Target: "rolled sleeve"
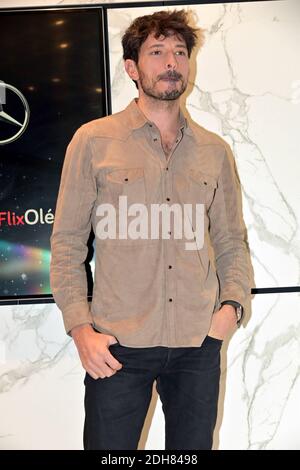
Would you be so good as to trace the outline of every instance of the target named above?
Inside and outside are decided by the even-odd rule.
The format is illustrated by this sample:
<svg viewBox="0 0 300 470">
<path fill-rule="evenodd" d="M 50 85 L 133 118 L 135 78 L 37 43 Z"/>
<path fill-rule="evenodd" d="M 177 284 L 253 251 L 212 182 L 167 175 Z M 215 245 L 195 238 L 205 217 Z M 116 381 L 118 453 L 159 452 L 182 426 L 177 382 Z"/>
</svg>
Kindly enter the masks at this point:
<svg viewBox="0 0 300 470">
<path fill-rule="evenodd" d="M 210 226 L 210 235 L 215 254 L 217 275 L 220 283 L 220 304 L 230 298 L 231 299 L 243 305 L 245 310 L 250 309 L 251 295 L 251 267 L 246 229 L 242 213 L 242 201 L 240 181 L 238 175 L 233 155 L 229 147 L 227 145 L 224 149 L 224 156 L 221 171 L 218 180 L 218 185 L 213 202 L 209 210 Z"/>
</svg>

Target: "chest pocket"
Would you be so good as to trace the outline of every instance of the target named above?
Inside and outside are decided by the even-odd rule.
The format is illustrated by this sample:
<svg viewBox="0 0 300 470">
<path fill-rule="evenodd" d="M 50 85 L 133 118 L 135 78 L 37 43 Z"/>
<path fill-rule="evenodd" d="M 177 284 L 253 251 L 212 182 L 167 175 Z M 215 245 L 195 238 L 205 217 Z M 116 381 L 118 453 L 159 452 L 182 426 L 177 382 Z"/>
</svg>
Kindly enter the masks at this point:
<svg viewBox="0 0 300 470">
<path fill-rule="evenodd" d="M 145 185 L 144 168 L 125 168 L 123 169 L 116 169 L 106 174 L 106 186 L 108 191 L 110 202 L 114 205 L 117 210 L 119 201 L 119 196 L 127 196 L 127 206 L 136 203 L 146 204 L 146 194 Z"/>
<path fill-rule="evenodd" d="M 191 169 L 189 174 L 190 180 L 190 195 L 193 201 L 200 203 L 205 203 L 209 207 L 213 200 L 216 188 L 217 188 L 217 180 L 213 177 L 202 172 L 198 170 Z"/>
</svg>

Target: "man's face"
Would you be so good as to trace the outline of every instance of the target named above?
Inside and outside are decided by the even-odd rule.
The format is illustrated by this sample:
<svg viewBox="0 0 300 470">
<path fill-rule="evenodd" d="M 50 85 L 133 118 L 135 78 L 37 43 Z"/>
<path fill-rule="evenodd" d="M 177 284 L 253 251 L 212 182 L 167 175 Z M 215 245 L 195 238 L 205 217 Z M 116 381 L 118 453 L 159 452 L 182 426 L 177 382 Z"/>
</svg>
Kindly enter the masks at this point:
<svg viewBox="0 0 300 470">
<path fill-rule="evenodd" d="M 139 91 L 158 100 L 176 100 L 183 94 L 187 87 L 189 72 L 189 63 L 188 52 L 185 41 L 180 37 L 174 35 L 167 37 L 162 35 L 156 39 L 153 32 L 140 47 L 139 57 L 137 67 L 139 78 Z"/>
</svg>

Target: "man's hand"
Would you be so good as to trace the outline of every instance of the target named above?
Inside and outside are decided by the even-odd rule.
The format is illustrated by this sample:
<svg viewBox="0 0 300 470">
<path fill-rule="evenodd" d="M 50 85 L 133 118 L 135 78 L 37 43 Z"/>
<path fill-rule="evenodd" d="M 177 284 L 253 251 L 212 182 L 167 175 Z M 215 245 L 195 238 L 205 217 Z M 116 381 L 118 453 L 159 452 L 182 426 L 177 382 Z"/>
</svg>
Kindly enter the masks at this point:
<svg viewBox="0 0 300 470">
<path fill-rule="evenodd" d="M 117 343 L 115 336 L 95 332 L 95 331 L 89 323 L 84 325 L 79 325 L 71 330 L 71 334 L 77 348 L 83 367 L 93 379 L 110 377 L 122 368 L 122 364 L 111 354 L 108 348 L 111 345 Z"/>
<path fill-rule="evenodd" d="M 213 314 L 211 326 L 208 335 L 217 339 L 223 340 L 232 332 L 237 329 L 237 319 L 235 309 L 232 305 L 224 304 L 218 311 Z"/>
</svg>

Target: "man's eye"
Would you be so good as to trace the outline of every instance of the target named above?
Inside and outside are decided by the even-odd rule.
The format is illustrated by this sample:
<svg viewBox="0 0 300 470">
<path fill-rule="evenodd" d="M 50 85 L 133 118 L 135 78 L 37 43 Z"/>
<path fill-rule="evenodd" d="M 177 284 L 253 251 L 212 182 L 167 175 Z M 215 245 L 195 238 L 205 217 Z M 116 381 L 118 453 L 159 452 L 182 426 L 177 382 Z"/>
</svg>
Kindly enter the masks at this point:
<svg viewBox="0 0 300 470">
<path fill-rule="evenodd" d="M 186 55 L 185 51 L 177 51 L 178 54 L 182 55 Z"/>
<path fill-rule="evenodd" d="M 157 50 L 155 51 L 153 51 L 152 54 L 160 53 L 162 51 Z"/>
</svg>

